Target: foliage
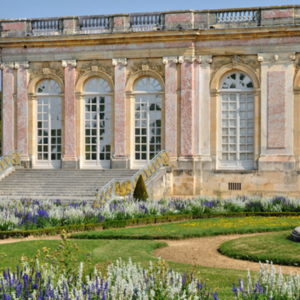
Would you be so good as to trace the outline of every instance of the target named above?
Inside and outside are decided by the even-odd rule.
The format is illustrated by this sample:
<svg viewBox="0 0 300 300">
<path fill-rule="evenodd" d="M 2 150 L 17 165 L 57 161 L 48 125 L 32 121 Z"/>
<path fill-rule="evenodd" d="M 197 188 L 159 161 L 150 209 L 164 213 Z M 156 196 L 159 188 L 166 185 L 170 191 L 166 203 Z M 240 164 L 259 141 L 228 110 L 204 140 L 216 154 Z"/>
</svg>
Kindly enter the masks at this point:
<svg viewBox="0 0 300 300">
<path fill-rule="evenodd" d="M 147 189 L 142 176 L 140 175 L 135 188 L 133 196 L 134 199 L 139 200 L 146 201 L 149 197 L 147 191 Z"/>
<path fill-rule="evenodd" d="M 158 300 L 167 299 L 217 299 L 217 292 L 213 293 L 210 289 L 197 278 L 194 269 L 184 273 L 177 272 L 168 266 L 166 262 L 159 260 L 154 266 L 150 261 L 150 266 L 145 269 L 136 264 L 132 263 L 131 258 L 126 265 L 121 259 L 117 260 L 115 264 L 108 263 L 103 274 L 97 265 L 92 273 L 88 273 L 85 261 L 76 265 L 78 248 L 76 244 L 72 244 L 68 241 L 66 233 L 62 233 L 63 240 L 55 251 L 51 252 L 49 248 L 45 247 L 37 253 L 35 259 L 30 261 L 24 255 L 21 257 L 22 269 L 17 268 L 17 273 L 9 269 L 5 270 L 0 277 L 0 300 L 15 299 L 42 299 L 71 300 L 122 299 L 126 300 L 149 299 Z M 90 263 L 91 256 L 89 252 L 86 263 Z"/>
<path fill-rule="evenodd" d="M 0 230 L 5 231 L 47 229 L 46 231 L 50 232 L 52 228 L 71 226 L 78 226 L 79 230 L 84 230 L 84 225 L 120 221 L 127 224 L 129 220 L 145 218 L 144 219 L 177 216 L 190 216 L 190 218 L 199 218 L 199 216 L 204 214 L 213 217 L 214 214 L 244 216 L 250 213 L 261 214 L 290 214 L 288 213 L 300 214 L 300 200 L 284 197 L 263 198 L 258 196 L 247 197 L 234 197 L 222 200 L 215 198 L 201 196 L 194 199 L 189 199 L 185 200 L 179 199 L 162 199 L 158 201 L 150 200 L 139 202 L 132 199 L 120 200 L 115 200 L 105 203 L 98 203 L 76 202 L 64 204 L 60 201 L 23 199 L 16 201 L 6 200 L 2 200 L 0 204 Z M 150 223 L 154 223 L 153 219 Z"/>
<path fill-rule="evenodd" d="M 263 266 L 260 262 L 260 270 L 257 278 L 252 281 L 250 272 L 248 272 L 248 276 L 246 280 L 239 279 L 238 287 L 233 283 L 233 288 L 234 298 L 236 299 L 253 300 L 251 299 L 268 300 L 275 300 L 300 299 L 300 275 L 289 275 L 288 277 L 284 277 L 281 272 L 280 267 L 278 275 L 275 268 L 272 262 L 269 266 L 268 262 Z"/>
<path fill-rule="evenodd" d="M 91 231 L 82 233 L 74 234 L 70 237 L 80 239 L 143 239 L 147 240 L 158 239 L 169 239 L 176 240 L 199 237 L 232 234 L 237 234 L 261 232 L 278 231 L 292 229 L 299 225 L 300 220 L 300 216 L 278 217 L 255 217 L 255 216 L 243 218 L 226 218 L 225 216 L 218 218 L 214 214 L 214 218 L 193 220 L 179 223 L 171 223 L 159 225 L 143 227 L 100 231 Z M 208 217 L 209 213 L 201 215 Z"/>
<path fill-rule="evenodd" d="M 233 258 L 254 261 L 258 262 L 267 260 L 272 261 L 277 264 L 283 265 L 300 266 L 300 243 L 296 243 L 291 240 L 290 241 L 291 231 L 286 232 L 274 233 L 264 235 L 260 235 L 248 237 L 243 237 L 229 241 L 225 242 L 219 246 L 219 251 L 225 255 Z"/>
</svg>

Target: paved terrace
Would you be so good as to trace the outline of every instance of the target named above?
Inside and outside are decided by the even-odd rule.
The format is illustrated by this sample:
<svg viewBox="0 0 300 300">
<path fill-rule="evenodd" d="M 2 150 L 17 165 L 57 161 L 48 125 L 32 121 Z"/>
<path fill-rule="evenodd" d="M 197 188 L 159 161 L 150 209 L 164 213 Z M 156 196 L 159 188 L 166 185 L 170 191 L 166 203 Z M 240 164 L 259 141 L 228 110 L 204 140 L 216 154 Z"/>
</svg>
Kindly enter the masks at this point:
<svg viewBox="0 0 300 300">
<path fill-rule="evenodd" d="M 130 32 L 168 30 L 174 30 L 226 28 L 261 27 L 289 25 L 300 25 L 300 5 L 288 5 L 286 6 L 277 6 L 212 10 L 190 10 L 124 14 L 82 16 L 29 19 L 20 19 L 0 20 L 0 32 L 2 38 L 9 37 L 21 37 L 58 35 L 91 34 L 107 34 L 117 32 Z"/>
</svg>

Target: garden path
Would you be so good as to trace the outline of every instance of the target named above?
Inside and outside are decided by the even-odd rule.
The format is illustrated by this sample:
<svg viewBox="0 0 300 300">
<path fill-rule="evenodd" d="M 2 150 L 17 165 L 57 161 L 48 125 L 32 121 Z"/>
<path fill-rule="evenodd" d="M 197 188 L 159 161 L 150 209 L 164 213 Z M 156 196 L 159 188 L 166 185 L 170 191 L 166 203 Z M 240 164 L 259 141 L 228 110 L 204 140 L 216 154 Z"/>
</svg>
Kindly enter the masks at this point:
<svg viewBox="0 0 300 300">
<path fill-rule="evenodd" d="M 20 242 L 30 241 L 39 240 L 61 240 L 61 236 L 59 235 L 55 236 L 51 236 L 39 237 L 31 237 L 31 236 L 24 238 L 9 238 L 4 240 L 0 240 L 0 245 L 2 244 L 6 244 Z"/>
<path fill-rule="evenodd" d="M 160 257 L 165 260 L 188 264 L 195 264 L 200 266 L 218 268 L 233 269 L 242 270 L 259 271 L 259 263 L 235 259 L 225 256 L 218 252 L 219 245 L 224 242 L 242 237 L 265 234 L 269 233 L 257 233 L 255 234 L 245 234 L 225 235 L 210 237 L 206 237 L 181 240 L 164 240 L 168 245 L 168 247 L 155 250 L 153 253 L 156 257 Z M 300 274 L 300 267 L 274 265 L 277 272 L 280 266 L 283 274 L 289 274 L 291 272 Z"/>
</svg>

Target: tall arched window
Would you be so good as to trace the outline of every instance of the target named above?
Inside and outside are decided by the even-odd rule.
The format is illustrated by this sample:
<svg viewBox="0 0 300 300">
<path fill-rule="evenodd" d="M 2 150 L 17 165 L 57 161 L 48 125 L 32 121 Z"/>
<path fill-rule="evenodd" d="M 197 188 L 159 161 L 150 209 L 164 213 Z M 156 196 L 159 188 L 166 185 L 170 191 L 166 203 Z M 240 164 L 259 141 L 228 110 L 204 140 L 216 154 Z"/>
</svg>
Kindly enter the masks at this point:
<svg viewBox="0 0 300 300">
<path fill-rule="evenodd" d="M 246 75 L 240 72 L 234 72 L 224 76 L 220 84 L 220 126 L 218 160 L 219 165 L 218 167 L 222 169 L 253 169 L 254 165 L 254 91 L 253 93 L 254 86 L 252 80 Z"/>
<path fill-rule="evenodd" d="M 88 80 L 85 84 L 84 88 L 85 110 L 85 128 L 84 147 L 85 151 L 84 156 L 84 165 L 87 167 L 93 167 L 110 168 L 111 148 L 111 97 L 110 95 L 111 89 L 108 82 L 101 78 L 95 77 Z"/>
<path fill-rule="evenodd" d="M 135 164 L 143 164 L 153 158 L 161 149 L 161 94 L 160 96 L 161 87 L 158 81 L 151 77 L 144 77 L 139 79 L 134 86 L 135 110 Z"/>
<path fill-rule="evenodd" d="M 36 164 L 37 166 L 60 168 L 61 160 L 62 131 L 61 112 L 61 89 L 58 83 L 53 80 L 47 79 L 49 80 L 44 80 L 38 84 L 36 89 L 37 103 L 37 160 Z"/>
</svg>

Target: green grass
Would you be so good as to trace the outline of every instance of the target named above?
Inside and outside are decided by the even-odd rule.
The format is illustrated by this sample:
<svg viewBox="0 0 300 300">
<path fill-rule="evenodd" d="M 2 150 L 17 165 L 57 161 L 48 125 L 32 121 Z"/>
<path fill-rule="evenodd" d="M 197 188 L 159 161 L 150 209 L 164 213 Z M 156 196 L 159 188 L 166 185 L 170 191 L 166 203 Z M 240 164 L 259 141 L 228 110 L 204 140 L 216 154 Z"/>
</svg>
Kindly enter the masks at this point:
<svg viewBox="0 0 300 300">
<path fill-rule="evenodd" d="M 267 260 L 271 261 L 276 264 L 287 265 L 300 266 L 300 243 L 295 243 L 289 239 L 291 235 L 291 231 L 286 231 L 284 232 L 274 233 L 270 233 L 265 235 L 261 235 L 249 237 L 244 237 L 230 241 L 228 241 L 220 245 L 219 250 L 221 253 L 230 257 L 240 259 L 254 261 L 256 262 L 261 261 L 263 262 Z"/>
<path fill-rule="evenodd" d="M 157 239 L 182 239 L 198 237 L 231 234 L 240 233 L 238 234 L 259 232 L 278 231 L 292 229 L 299 225 L 300 220 L 300 216 L 295 216 L 291 217 L 256 217 L 234 218 L 224 218 L 204 219 L 174 223 L 133 228 L 116 229 L 112 230 L 96 231 L 92 231 L 74 234 L 70 237 L 78 239 L 142 239 L 146 240 Z"/>
<path fill-rule="evenodd" d="M 109 261 L 113 262 L 120 257 L 124 260 L 128 260 L 130 256 L 133 262 L 139 262 L 144 267 L 148 267 L 151 259 L 153 263 L 158 259 L 151 254 L 156 249 L 167 245 L 163 242 L 155 241 L 121 240 L 72 240 L 71 243 L 76 242 L 80 249 L 84 251 L 88 251 L 92 252 L 92 265 L 103 262 Z M 220 300 L 233 300 L 232 285 L 233 281 L 237 283 L 239 278 L 246 278 L 247 274 L 247 271 L 232 270 L 217 268 L 202 267 L 196 266 L 196 272 L 200 272 L 199 276 L 204 281 L 209 280 L 207 282 L 212 289 L 218 288 L 218 295 Z M 56 248 L 59 242 L 55 240 L 46 240 L 42 241 L 30 241 L 7 244 L 0 245 L 0 253 L 4 253 L 8 256 L 0 260 L 0 270 L 9 267 L 14 270 L 16 265 L 20 262 L 19 258 L 24 254 L 29 260 L 35 256 L 36 250 L 45 247 L 51 248 L 52 250 Z M 191 266 L 187 264 L 182 264 L 173 262 L 169 262 L 170 267 L 173 267 L 174 270 L 184 272 L 190 269 Z M 85 253 L 81 253 L 78 258 L 78 262 L 85 258 Z"/>
</svg>

